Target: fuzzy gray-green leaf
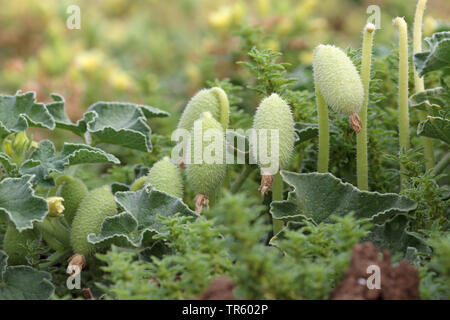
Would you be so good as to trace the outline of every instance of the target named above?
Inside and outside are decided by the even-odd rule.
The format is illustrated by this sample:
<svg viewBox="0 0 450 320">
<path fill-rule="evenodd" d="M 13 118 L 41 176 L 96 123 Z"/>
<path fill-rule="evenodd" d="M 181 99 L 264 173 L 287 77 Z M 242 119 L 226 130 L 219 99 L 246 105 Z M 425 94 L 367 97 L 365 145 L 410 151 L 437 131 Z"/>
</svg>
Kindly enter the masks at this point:
<svg viewBox="0 0 450 320">
<path fill-rule="evenodd" d="M 52 116 L 55 122 L 56 127 L 62 129 L 68 130 L 81 137 L 86 131 L 86 123 L 82 120 L 78 121 L 76 124 L 72 123 L 65 110 L 65 101 L 63 97 L 57 94 L 52 94 L 51 96 L 55 102 L 53 102 L 46 104 L 47 109 Z"/>
<path fill-rule="evenodd" d="M 91 163 L 110 163 L 117 164 L 121 162 L 113 155 L 107 153 L 100 149 L 90 146 L 82 144 L 64 143 L 64 147 L 60 153 L 55 154 L 55 148 L 52 142 L 48 140 L 40 141 L 37 149 L 31 154 L 30 158 L 23 163 L 19 170 L 23 174 L 28 174 L 35 175 L 35 182 L 41 185 L 48 186 L 54 186 L 53 180 L 49 176 L 50 173 L 54 171 L 62 173 L 65 167 L 71 165 Z"/>
<path fill-rule="evenodd" d="M 126 239 L 133 245 L 137 247 L 141 245 L 146 232 L 161 234 L 163 225 L 158 218 L 158 215 L 167 217 L 179 213 L 183 215 L 189 215 L 196 216 L 196 214 L 191 210 L 178 198 L 171 196 L 164 192 L 148 188 L 144 188 L 136 192 L 127 191 L 125 192 L 117 192 L 115 195 L 116 202 L 126 211 L 118 215 L 106 218 L 103 223 L 100 231 L 98 235 L 92 234 L 88 235 L 88 241 L 94 244 L 99 243 L 111 238 L 121 237 Z"/>
<path fill-rule="evenodd" d="M 168 116 L 164 111 L 148 106 L 129 103 L 117 102 L 97 102 L 89 108 L 87 113 L 85 113 L 84 117 L 89 135 L 93 143 L 104 143 L 117 145 L 146 152 L 150 152 L 152 149 L 150 138 L 151 130 L 147 123 L 147 117 L 164 116 Z"/>
<path fill-rule="evenodd" d="M 6 266 L 7 256 L 4 251 L 0 251 L 0 300 L 42 300 L 49 299 L 53 294 L 55 289 L 51 281 L 52 276 L 48 273 L 43 271 L 38 271 L 28 266 Z"/>
<path fill-rule="evenodd" d="M 425 43 L 426 41 L 429 47 L 429 50 L 420 53 L 416 53 L 413 58 L 415 66 L 420 76 L 422 76 L 427 73 L 436 70 L 448 68 L 450 67 L 450 30 L 445 32 L 440 32 L 433 34 L 433 36 L 429 38 L 425 38 Z"/>
<path fill-rule="evenodd" d="M 439 139 L 448 144 L 450 144 L 450 120 L 439 117 L 430 117 L 430 115 L 427 119 L 419 123 L 417 131 L 417 135 L 433 138 Z"/>
<path fill-rule="evenodd" d="M 52 130 L 55 128 L 55 123 L 52 117 L 46 108 L 44 104 L 35 102 L 35 92 L 28 92 L 23 94 L 9 95 L 0 95 L 0 137 L 3 137 L 12 132 L 17 132 L 24 131 L 29 127 L 33 127 L 46 128 Z"/>
<path fill-rule="evenodd" d="M 28 175 L 18 178 L 6 178 L 0 182 L 0 212 L 6 213 L 11 221 L 15 224 L 16 228 L 20 231 L 27 229 L 33 229 L 33 221 L 43 221 L 48 211 L 47 201 L 44 199 L 35 195 L 30 182 L 32 177 Z"/>
<path fill-rule="evenodd" d="M 301 221 L 304 219 L 311 219 L 317 223 L 323 222 L 330 222 L 330 215 L 342 216 L 352 212 L 359 218 L 370 218 L 378 221 L 391 212 L 408 212 L 416 208 L 416 203 L 406 197 L 391 193 L 383 194 L 376 192 L 361 191 L 355 187 L 348 183 L 343 182 L 329 173 L 308 173 L 302 174 L 286 171 L 281 171 L 281 175 L 285 181 L 295 189 L 289 193 L 287 200 L 272 202 L 270 212 L 274 218 L 286 221 Z"/>
</svg>

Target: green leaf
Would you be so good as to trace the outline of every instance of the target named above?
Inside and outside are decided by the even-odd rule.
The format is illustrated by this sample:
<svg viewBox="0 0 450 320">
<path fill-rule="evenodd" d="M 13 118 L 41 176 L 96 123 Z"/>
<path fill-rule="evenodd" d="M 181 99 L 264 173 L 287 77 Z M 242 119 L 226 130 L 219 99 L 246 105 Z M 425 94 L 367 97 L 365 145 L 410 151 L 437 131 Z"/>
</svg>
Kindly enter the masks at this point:
<svg viewBox="0 0 450 320">
<path fill-rule="evenodd" d="M 365 241 L 371 241 L 375 245 L 382 250 L 389 250 L 393 253 L 400 252 L 405 255 L 408 247 L 413 247 L 420 248 L 423 253 L 425 249 L 423 243 L 415 237 L 408 231 L 409 227 L 409 221 L 408 217 L 402 214 L 400 214 L 379 225 L 376 224 L 371 230 L 368 236 L 363 239 Z"/>
<path fill-rule="evenodd" d="M 28 266 L 6 266 L 7 256 L 4 251 L 0 251 L 0 300 L 45 300 L 50 298 L 53 294 L 55 289 L 51 281 L 52 276 L 48 273 L 43 271 L 38 271 Z"/>
<path fill-rule="evenodd" d="M 46 104 L 47 109 L 53 118 L 55 122 L 56 128 L 68 130 L 81 137 L 83 137 L 83 135 L 87 130 L 85 121 L 81 120 L 76 123 L 78 124 L 73 124 L 67 114 L 65 110 L 65 101 L 63 97 L 57 94 L 51 94 L 52 99 L 53 98 L 54 102 Z"/>
<path fill-rule="evenodd" d="M 294 126 L 295 140 L 295 144 L 301 143 L 316 137 L 318 137 L 318 124 L 312 123 L 310 123 L 296 122 Z M 330 126 L 330 133 L 339 133 L 339 129 L 331 125 Z"/>
<path fill-rule="evenodd" d="M 420 53 L 416 53 L 413 58 L 416 69 L 420 76 L 432 71 L 446 68 L 450 67 L 450 32 L 448 31 L 446 32 L 441 32 L 435 33 L 429 38 L 425 38 L 425 43 L 426 41 L 429 47 L 429 51 L 425 51 Z"/>
<path fill-rule="evenodd" d="M 18 174 L 17 166 L 12 160 L 6 153 L 0 152 L 0 165 L 3 170 L 8 176 L 13 177 L 17 176 Z"/>
<path fill-rule="evenodd" d="M 88 109 L 84 116 L 84 120 L 86 123 L 89 136 L 93 144 L 104 143 L 117 145 L 146 152 L 150 152 L 152 149 L 150 138 L 151 129 L 146 122 L 146 115 L 150 115 L 154 114 L 149 107 L 130 103 L 114 102 L 97 102 Z"/>
<path fill-rule="evenodd" d="M 304 219 L 312 219 L 315 223 L 326 222 L 331 222 L 330 215 L 343 216 L 353 211 L 356 218 L 367 218 L 379 220 L 389 216 L 388 213 L 397 212 L 408 212 L 416 208 L 416 203 L 408 198 L 393 193 L 381 194 L 377 192 L 360 191 L 360 190 L 348 183 L 343 182 L 329 173 L 310 173 L 302 174 L 286 171 L 280 171 L 285 182 L 286 182 L 295 189 L 288 194 L 288 199 L 281 201 L 273 201 L 271 204 L 271 213 L 273 218 L 288 221 L 297 221 L 301 222 Z"/>
<path fill-rule="evenodd" d="M 33 221 L 43 221 L 48 211 L 47 201 L 44 199 L 35 195 L 31 182 L 31 176 L 27 175 L 20 178 L 6 178 L 0 182 L 0 211 L 6 213 L 19 231 L 27 229 L 33 229 Z"/>
<path fill-rule="evenodd" d="M 181 199 L 171 196 L 164 192 L 148 188 L 144 188 L 136 192 L 127 191 L 125 192 L 116 192 L 115 197 L 116 201 L 125 211 L 117 215 L 107 218 L 103 221 L 101 229 L 98 235 L 92 234 L 88 235 L 88 241 L 93 244 L 102 242 L 108 239 L 119 237 L 124 238 L 135 247 L 141 246 L 146 233 L 155 234 L 162 234 L 162 229 L 163 225 L 158 218 L 158 214 L 165 217 L 176 215 L 174 214 L 178 213 L 189 216 L 198 216 L 184 204 Z"/>
<path fill-rule="evenodd" d="M 28 174 L 35 175 L 35 182 L 41 185 L 52 187 L 54 184 L 53 179 L 48 175 L 54 171 L 62 173 L 65 167 L 71 165 L 91 163 L 108 163 L 119 164 L 120 162 L 116 157 L 103 151 L 103 150 L 90 146 L 82 144 L 65 143 L 61 153 L 55 154 L 55 148 L 52 142 L 47 140 L 40 141 L 37 149 L 31 154 L 30 158 L 23 163 L 19 170 L 23 174 Z"/>
<path fill-rule="evenodd" d="M 419 123 L 417 131 L 417 135 L 427 137 L 439 139 L 443 141 L 448 144 L 450 144 L 450 120 L 441 118 L 442 117 L 436 117 L 428 116 L 427 119 Z"/>
<path fill-rule="evenodd" d="M 438 116 L 440 111 L 443 111 L 450 106 L 450 90 L 445 87 L 436 87 L 438 88 L 429 89 L 416 93 L 411 96 L 409 100 L 410 106 L 412 108 L 416 108 L 420 110 L 428 112 L 429 115 Z"/>
<path fill-rule="evenodd" d="M 0 95 L 0 137 L 4 137 L 10 133 L 24 131 L 29 127 L 33 127 L 46 128 L 52 130 L 55 128 L 55 123 L 52 117 L 46 108 L 44 104 L 35 102 L 35 92 L 28 92 L 23 94 L 9 95 Z"/>
</svg>

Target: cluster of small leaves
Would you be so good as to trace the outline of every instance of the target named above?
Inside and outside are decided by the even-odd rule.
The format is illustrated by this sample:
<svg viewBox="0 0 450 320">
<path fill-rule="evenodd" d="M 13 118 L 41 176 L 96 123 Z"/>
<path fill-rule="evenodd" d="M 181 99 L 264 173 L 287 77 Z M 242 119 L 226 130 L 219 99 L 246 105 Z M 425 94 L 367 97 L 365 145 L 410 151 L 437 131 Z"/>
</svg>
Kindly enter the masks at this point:
<svg viewBox="0 0 450 320">
<path fill-rule="evenodd" d="M 240 61 L 239 64 L 247 68 L 254 77 L 254 84 L 248 86 L 248 88 L 264 96 L 268 96 L 275 92 L 281 95 L 297 80 L 295 79 L 286 79 L 286 68 L 291 64 L 285 63 L 278 63 L 277 60 L 282 54 L 279 52 L 272 51 L 271 49 L 264 49 L 260 50 L 254 47 L 248 52 L 249 61 Z"/>
<path fill-rule="evenodd" d="M 423 267 L 419 269 L 421 276 L 420 293 L 423 299 L 442 300 L 446 300 L 450 299 L 450 293 L 449 289 L 450 285 L 450 234 L 448 233 L 434 233 L 429 241 L 429 243 L 433 250 L 433 255 L 430 261 Z"/>
<path fill-rule="evenodd" d="M 136 254 L 114 250 L 105 255 L 99 255 L 99 258 L 108 264 L 102 269 L 107 273 L 106 278 L 110 284 L 100 284 L 101 288 L 106 292 L 108 297 L 120 299 L 181 299 L 192 298 L 202 292 L 215 277 L 224 273 L 230 268 L 231 262 L 226 253 L 223 239 L 210 221 L 203 218 L 194 219 L 178 215 L 169 218 L 159 217 L 164 226 L 164 235 L 157 236 L 155 241 L 162 241 L 167 248 L 166 253 L 163 257 L 151 256 L 151 263 L 137 262 L 130 262 L 135 258 Z M 129 263 L 132 267 L 128 268 Z"/>
<path fill-rule="evenodd" d="M 436 181 L 443 176 L 435 176 L 431 169 L 423 173 L 424 162 L 422 154 L 420 149 L 411 149 L 407 151 L 403 150 L 395 157 L 403 167 L 402 173 L 407 177 L 400 193 L 417 202 L 418 206 L 413 215 L 407 215 L 411 220 L 411 231 L 418 231 L 422 229 L 434 229 L 447 230 L 450 226 L 448 218 L 448 209 L 450 206 L 450 200 L 448 196 L 448 189 L 441 187 Z"/>
<path fill-rule="evenodd" d="M 265 245 L 265 241 L 268 231 L 264 216 L 259 216 L 262 208 L 256 205 L 243 194 L 232 196 L 225 194 L 223 199 L 211 213 L 217 221 L 218 227 L 225 238 L 232 258 L 236 262 L 232 265 L 230 276 L 235 282 L 237 286 L 234 293 L 239 297 L 244 297 L 248 299 L 326 299 L 336 282 L 341 276 L 348 265 L 352 246 L 366 233 L 365 220 L 357 220 L 350 216 L 338 218 L 337 223 L 322 223 L 317 225 L 309 223 L 297 230 L 285 230 L 281 236 L 284 239 L 271 241 L 281 249 Z"/>
</svg>

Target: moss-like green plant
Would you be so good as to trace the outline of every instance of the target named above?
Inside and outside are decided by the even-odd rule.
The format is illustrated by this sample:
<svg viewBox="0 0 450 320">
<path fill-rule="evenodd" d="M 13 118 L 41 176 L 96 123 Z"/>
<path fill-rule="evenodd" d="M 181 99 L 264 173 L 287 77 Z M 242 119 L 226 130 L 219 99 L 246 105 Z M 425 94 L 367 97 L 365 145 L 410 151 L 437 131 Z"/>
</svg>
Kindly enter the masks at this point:
<svg viewBox="0 0 450 320">
<path fill-rule="evenodd" d="M 215 197 L 216 190 L 221 184 L 226 174 L 225 153 L 225 144 L 224 131 L 222 126 L 213 116 L 210 112 L 204 112 L 201 117 L 195 123 L 202 127 L 202 132 L 196 132 L 194 129 L 196 126 L 191 130 L 191 153 L 192 155 L 190 163 L 186 167 L 186 175 L 189 183 L 197 194 L 196 199 L 196 212 L 200 213 L 203 207 L 208 206 L 210 198 Z M 203 158 L 205 151 L 212 147 L 222 148 L 222 158 L 220 163 L 206 163 Z M 208 142 L 204 141 L 205 134 L 208 130 L 211 133 L 215 133 L 222 137 L 222 142 L 213 140 Z M 194 152 L 197 156 L 201 156 L 201 163 L 196 163 Z M 197 151 L 196 144 L 201 142 L 202 149 Z"/>
<path fill-rule="evenodd" d="M 262 100 L 255 114 L 253 126 L 259 139 L 259 130 L 267 130 L 267 143 L 266 150 L 261 149 L 261 144 L 252 147 L 256 149 L 258 164 L 261 170 L 261 184 L 259 189 L 263 196 L 273 184 L 273 200 L 282 200 L 283 182 L 279 173 L 269 172 L 266 170 L 276 167 L 280 169 L 287 165 L 291 157 L 294 144 L 294 122 L 290 107 L 278 94 L 274 93 Z M 278 130 L 278 158 L 272 157 L 273 148 L 270 130 Z M 274 221 L 274 233 L 277 233 L 282 227 L 282 222 Z M 262 157 L 262 152 L 267 152 L 268 158 L 268 162 L 263 163 L 261 159 Z M 277 163 L 270 163 L 275 160 Z"/>
<path fill-rule="evenodd" d="M 135 191 L 139 190 L 147 184 L 149 183 L 156 189 L 168 193 L 168 194 L 179 198 L 183 198 L 183 184 L 181 174 L 178 168 L 171 161 L 169 157 L 164 157 L 163 159 L 155 163 L 150 170 L 147 176 L 141 177 L 136 180 L 132 185 L 130 189 L 131 191 Z"/>
<path fill-rule="evenodd" d="M 214 88 L 200 90 L 197 94 L 193 96 L 187 105 L 182 115 L 178 124 L 178 128 L 182 128 L 190 131 L 194 123 L 202 114 L 204 112 L 209 111 L 216 120 L 220 122 L 224 130 L 228 127 L 229 115 L 229 102 L 226 94 L 224 90 L 218 87 L 212 87 Z"/>
<path fill-rule="evenodd" d="M 416 8 L 413 29 L 413 55 L 422 51 L 422 26 L 423 16 L 427 0 L 418 0 Z M 432 139 L 427 137 L 422 137 L 422 140 L 424 148 L 424 154 L 426 162 L 426 168 L 429 169 L 433 168 L 434 164 L 434 154 L 433 150 Z M 423 77 L 419 77 L 417 70 L 414 67 L 414 87 L 416 93 L 425 90 Z M 421 121 L 426 120 L 426 112 L 419 109 L 419 116 Z"/>
<path fill-rule="evenodd" d="M 364 92 L 362 82 L 356 68 L 346 54 L 340 48 L 330 45 L 318 45 L 314 51 L 313 68 L 318 112 L 319 130 L 319 149 L 318 172 L 328 172 L 329 146 L 328 114 L 327 105 L 331 107 L 334 111 L 349 116 L 351 126 L 356 132 L 360 132 L 361 128 L 361 122 L 357 114 L 363 102 L 364 96 Z"/>
<path fill-rule="evenodd" d="M 393 21 L 393 24 L 397 26 L 399 30 L 399 69 L 398 84 L 399 90 L 398 97 L 399 113 L 398 117 L 399 127 L 399 140 L 400 148 L 409 149 L 410 144 L 409 135 L 409 119 L 408 96 L 408 49 L 407 28 L 407 24 L 404 19 L 400 17 L 396 17 Z M 404 179 L 403 174 L 402 177 L 402 182 Z M 402 167 L 400 171 L 404 171 Z"/>
<path fill-rule="evenodd" d="M 363 36 L 362 52 L 361 71 L 361 78 L 364 90 L 364 100 L 359 114 L 361 121 L 361 130 L 357 137 L 357 185 L 360 190 L 369 190 L 368 181 L 367 135 L 367 118 L 369 95 L 370 75 L 372 55 L 373 34 L 375 30 L 375 26 L 370 23 L 364 27 Z"/>
<path fill-rule="evenodd" d="M 90 233 L 99 233 L 103 220 L 107 217 L 116 214 L 116 203 L 112 194 L 109 186 L 104 186 L 90 192 L 81 202 L 79 206 L 72 224 L 71 243 L 74 252 L 80 255 L 87 256 L 93 254 L 95 251 L 95 246 L 88 242 L 87 237 Z"/>
<path fill-rule="evenodd" d="M 64 217 L 68 224 L 71 225 L 78 207 L 83 198 L 88 194 L 88 190 L 84 183 L 80 180 L 71 176 L 67 175 L 62 175 L 56 179 L 55 195 L 63 198 L 64 212 Z"/>
</svg>

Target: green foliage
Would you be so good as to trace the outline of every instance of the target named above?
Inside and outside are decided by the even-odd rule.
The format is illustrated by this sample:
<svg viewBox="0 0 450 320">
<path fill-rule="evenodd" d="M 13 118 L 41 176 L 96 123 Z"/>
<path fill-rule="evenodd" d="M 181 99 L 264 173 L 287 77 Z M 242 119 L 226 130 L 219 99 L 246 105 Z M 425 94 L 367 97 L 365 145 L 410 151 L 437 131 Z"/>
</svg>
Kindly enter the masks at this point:
<svg viewBox="0 0 450 320">
<path fill-rule="evenodd" d="M 283 55 L 279 52 L 275 52 L 269 49 L 264 49 L 260 50 L 254 47 L 248 52 L 249 62 L 242 61 L 237 63 L 245 67 L 250 71 L 254 78 L 255 83 L 248 86 L 248 88 L 255 91 L 262 96 L 268 96 L 274 93 L 284 94 L 291 84 L 297 80 L 293 79 L 286 79 L 286 68 L 290 65 L 287 63 L 277 63 L 277 58 Z"/>
</svg>

